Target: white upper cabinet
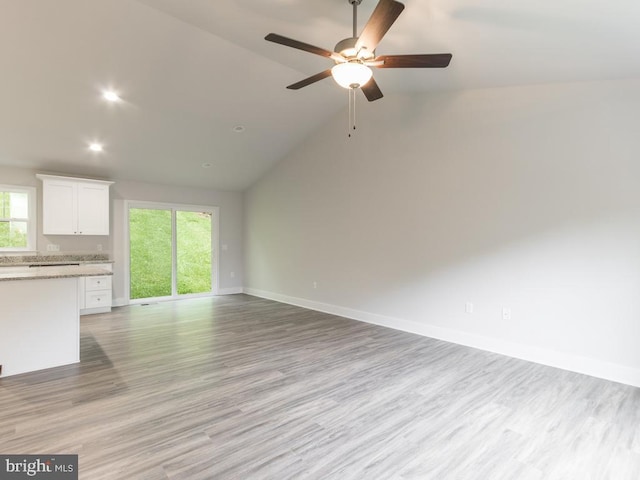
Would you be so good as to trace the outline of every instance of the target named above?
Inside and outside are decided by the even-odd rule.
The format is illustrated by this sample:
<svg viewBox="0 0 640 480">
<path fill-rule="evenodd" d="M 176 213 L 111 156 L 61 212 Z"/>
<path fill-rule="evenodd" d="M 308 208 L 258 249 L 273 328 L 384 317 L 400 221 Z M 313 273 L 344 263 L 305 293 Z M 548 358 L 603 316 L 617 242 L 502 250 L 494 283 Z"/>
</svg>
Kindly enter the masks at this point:
<svg viewBox="0 0 640 480">
<path fill-rule="evenodd" d="M 37 177 L 43 181 L 43 235 L 109 235 L 109 204 L 109 187 L 114 182 L 37 174 Z"/>
<path fill-rule="evenodd" d="M 109 184 L 83 183 L 78 183 L 77 188 L 77 222 L 78 234 L 85 235 L 109 235 L 110 231 L 109 226 L 110 215 L 109 202 Z"/>
</svg>

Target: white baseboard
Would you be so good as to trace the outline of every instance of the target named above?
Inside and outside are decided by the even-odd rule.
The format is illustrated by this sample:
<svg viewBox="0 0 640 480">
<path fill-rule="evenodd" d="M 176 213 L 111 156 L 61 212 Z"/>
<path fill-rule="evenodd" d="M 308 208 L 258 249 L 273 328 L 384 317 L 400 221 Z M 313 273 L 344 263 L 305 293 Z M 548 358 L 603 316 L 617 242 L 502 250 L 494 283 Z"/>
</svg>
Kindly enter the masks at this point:
<svg viewBox="0 0 640 480">
<path fill-rule="evenodd" d="M 242 287 L 232 287 L 228 288 L 223 288 L 218 290 L 218 295 L 225 295 L 240 294 L 244 291 Z"/>
<path fill-rule="evenodd" d="M 275 293 L 251 288 L 243 288 L 246 294 L 360 321 L 420 335 L 504 355 L 545 365 L 617 382 L 640 388 L 640 370 L 617 364 L 534 346 L 516 343 L 466 332 L 449 329 L 399 318 L 390 317 L 353 309 Z"/>
</svg>

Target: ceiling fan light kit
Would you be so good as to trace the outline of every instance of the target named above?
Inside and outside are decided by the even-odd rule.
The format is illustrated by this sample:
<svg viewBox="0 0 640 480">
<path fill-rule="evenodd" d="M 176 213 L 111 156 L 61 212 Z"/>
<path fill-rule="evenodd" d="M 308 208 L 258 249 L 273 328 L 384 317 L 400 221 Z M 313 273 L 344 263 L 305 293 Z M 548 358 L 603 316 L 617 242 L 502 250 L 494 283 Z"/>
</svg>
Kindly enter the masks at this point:
<svg viewBox="0 0 640 480">
<path fill-rule="evenodd" d="M 357 89 L 365 85 L 372 77 L 373 73 L 369 67 L 359 62 L 348 62 L 344 63 L 339 63 L 332 67 L 331 72 L 334 79 L 341 87 Z"/>
<path fill-rule="evenodd" d="M 357 8 L 363 0 L 346 0 L 353 6 L 353 36 L 337 42 L 334 52 L 273 33 L 266 35 L 265 40 L 332 59 L 335 63 L 334 67 L 314 75 L 287 87 L 296 90 L 331 76 L 341 86 L 352 91 L 360 88 L 369 102 L 381 99 L 383 95 L 374 78 L 370 67 L 381 68 L 444 68 L 448 66 L 452 57 L 452 54 L 385 55 L 375 56 L 376 48 L 386 33 L 405 8 L 403 4 L 395 0 L 380 0 L 359 36 L 357 34 Z"/>
</svg>

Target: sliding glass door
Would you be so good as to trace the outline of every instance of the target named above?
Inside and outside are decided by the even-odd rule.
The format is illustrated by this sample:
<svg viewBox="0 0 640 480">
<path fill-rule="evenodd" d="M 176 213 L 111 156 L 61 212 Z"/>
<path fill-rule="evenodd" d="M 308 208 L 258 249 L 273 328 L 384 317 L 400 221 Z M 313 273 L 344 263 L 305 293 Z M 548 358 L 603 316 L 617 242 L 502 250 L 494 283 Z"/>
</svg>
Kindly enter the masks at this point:
<svg viewBox="0 0 640 480">
<path fill-rule="evenodd" d="M 175 298 L 187 295 L 202 295 L 215 293 L 215 274 L 214 249 L 216 232 L 215 217 L 216 208 L 206 207 L 192 207 L 129 203 L 128 208 L 129 252 L 129 297 L 131 301 L 166 298 Z"/>
<path fill-rule="evenodd" d="M 179 295 L 207 293 L 212 292 L 212 223 L 212 212 L 181 211 L 175 211 L 176 257 L 177 292 Z"/>
</svg>

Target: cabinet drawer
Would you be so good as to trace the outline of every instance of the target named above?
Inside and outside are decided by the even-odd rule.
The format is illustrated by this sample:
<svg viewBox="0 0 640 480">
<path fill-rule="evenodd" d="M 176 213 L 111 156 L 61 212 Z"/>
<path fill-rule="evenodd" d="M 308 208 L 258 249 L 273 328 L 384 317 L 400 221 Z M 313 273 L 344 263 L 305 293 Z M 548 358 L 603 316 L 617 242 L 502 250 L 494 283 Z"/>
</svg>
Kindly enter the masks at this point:
<svg viewBox="0 0 640 480">
<path fill-rule="evenodd" d="M 91 291 L 104 290 L 111 289 L 112 285 L 112 280 L 111 276 L 96 276 L 94 277 L 86 277 L 85 284 L 85 289 L 87 292 Z"/>
<path fill-rule="evenodd" d="M 111 299 L 112 294 L 111 290 L 102 290 L 100 291 L 96 291 L 86 292 L 85 303 L 85 307 L 86 309 L 102 307 L 111 307 L 112 297 Z"/>
</svg>

